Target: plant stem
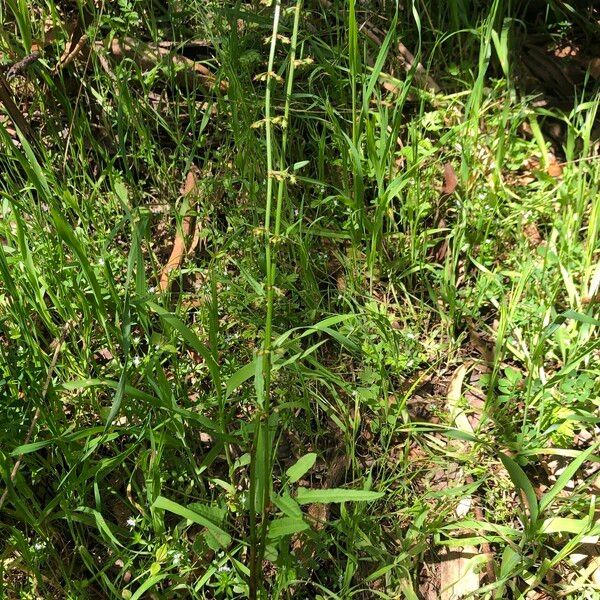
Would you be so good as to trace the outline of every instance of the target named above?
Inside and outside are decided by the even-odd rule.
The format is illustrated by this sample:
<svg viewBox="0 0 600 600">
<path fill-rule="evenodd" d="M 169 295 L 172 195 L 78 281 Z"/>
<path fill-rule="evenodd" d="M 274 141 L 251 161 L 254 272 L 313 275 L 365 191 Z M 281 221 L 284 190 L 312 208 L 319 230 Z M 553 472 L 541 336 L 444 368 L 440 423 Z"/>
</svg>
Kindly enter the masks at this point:
<svg viewBox="0 0 600 600">
<path fill-rule="evenodd" d="M 251 532 L 249 596 L 251 600 L 256 600 L 259 586 L 259 575 L 262 570 L 262 558 L 264 554 L 263 533 L 259 543 L 257 528 L 256 513 L 261 512 L 261 525 L 264 530 L 265 525 L 270 483 L 262 480 L 262 495 L 258 508 L 256 502 L 258 482 L 257 462 L 262 461 L 264 473 L 270 477 L 270 452 L 268 448 L 268 429 L 270 417 L 271 347 L 273 304 L 274 265 L 272 257 L 271 218 L 273 194 L 273 135 L 271 118 L 271 99 L 273 82 L 275 54 L 281 9 L 281 0 L 276 0 L 274 13 L 267 72 L 265 99 L 266 152 L 267 165 L 265 221 L 264 225 L 266 277 L 266 314 L 263 347 L 261 351 L 263 384 L 262 393 L 263 398 L 258 397 L 252 453 L 249 507 Z M 262 457 L 259 454 L 259 446 L 261 442 Z"/>
</svg>

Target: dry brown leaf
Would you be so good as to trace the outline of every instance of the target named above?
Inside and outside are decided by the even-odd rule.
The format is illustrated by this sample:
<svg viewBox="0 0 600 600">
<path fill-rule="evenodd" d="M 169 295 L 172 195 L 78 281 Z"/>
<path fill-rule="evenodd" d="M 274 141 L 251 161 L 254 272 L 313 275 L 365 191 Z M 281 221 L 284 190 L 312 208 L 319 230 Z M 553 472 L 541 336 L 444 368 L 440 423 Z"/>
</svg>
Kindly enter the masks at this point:
<svg viewBox="0 0 600 600">
<path fill-rule="evenodd" d="M 543 240 L 536 223 L 531 222 L 524 225 L 523 228 L 523 232 L 529 243 L 531 247 L 536 248 L 541 244 Z"/>
<path fill-rule="evenodd" d="M 181 230 L 177 230 L 173 243 L 173 247 L 169 258 L 162 270 L 159 285 L 161 291 L 167 290 L 169 286 L 169 276 L 172 271 L 180 266 L 186 253 L 186 239 L 191 235 L 195 219 L 191 214 L 186 214 L 182 221 Z M 196 167 L 192 167 L 188 173 L 183 190 L 183 196 L 190 196 L 196 192 L 197 180 L 199 172 Z M 190 205 L 190 209 L 193 211 L 194 207 Z"/>
<path fill-rule="evenodd" d="M 113 359 L 113 355 L 112 354 L 108 348 L 103 348 L 99 350 L 98 350 L 96 354 L 97 357 L 102 359 L 106 361 L 109 361 Z"/>
<path fill-rule="evenodd" d="M 458 184 L 458 179 L 451 163 L 448 162 L 444 164 L 444 182 L 443 193 L 449 195 L 453 193 L 456 189 Z"/>
<path fill-rule="evenodd" d="M 430 92 L 436 94 L 441 92 L 441 88 L 437 83 L 427 72 L 420 62 L 415 65 L 415 58 L 405 45 L 399 42 L 398 45 L 399 60 L 407 73 L 414 69 L 414 76 L 413 80 L 417 86 Z"/>
<path fill-rule="evenodd" d="M 475 566 L 471 558 L 482 554 L 487 557 L 486 566 L 486 576 L 489 584 L 494 580 L 494 572 L 491 549 L 489 543 L 482 543 L 480 551 L 472 546 L 467 546 L 462 549 L 458 548 L 446 554 L 440 565 L 441 591 L 441 598 L 453 599 L 462 597 L 479 589 L 480 577 L 478 573 L 473 570 Z M 471 363 L 467 362 L 458 367 L 452 376 L 448 385 L 446 397 L 446 408 L 451 421 L 461 431 L 468 434 L 474 434 L 474 429 L 471 421 L 461 404 L 463 396 L 463 385 L 468 372 L 471 367 Z M 459 518 L 463 518 L 473 509 L 479 519 L 483 519 L 483 514 L 476 498 L 464 496 L 454 511 Z M 471 475 L 463 475 L 462 469 L 458 469 L 454 479 L 458 485 L 465 483 L 474 483 Z M 454 440 L 447 444 L 457 450 L 468 451 L 470 445 L 467 441 Z"/>
<path fill-rule="evenodd" d="M 470 367 L 470 363 L 465 363 L 456 370 L 453 375 L 448 386 L 447 395 L 447 402 L 446 406 L 451 420 L 456 426 L 460 430 L 466 433 L 474 433 L 464 409 L 459 405 L 462 397 L 462 389 L 465 377 Z"/>
<path fill-rule="evenodd" d="M 479 574 L 476 570 L 476 561 L 474 560 L 480 556 L 480 551 L 474 546 L 467 545 L 453 549 L 444 549 L 441 557 L 440 568 L 440 600 L 457 600 L 465 597 L 477 591 L 480 586 L 480 578 Z"/>
<path fill-rule="evenodd" d="M 562 177 L 563 168 L 561 164 L 553 153 L 548 153 L 547 160 L 546 169 L 546 173 L 552 177 L 558 179 Z"/>
<path fill-rule="evenodd" d="M 88 40 L 88 35 L 83 33 L 75 40 L 73 35 L 69 44 L 64 51 L 55 67 L 55 72 L 66 67 L 74 61 L 79 55 L 87 44 Z"/>
</svg>

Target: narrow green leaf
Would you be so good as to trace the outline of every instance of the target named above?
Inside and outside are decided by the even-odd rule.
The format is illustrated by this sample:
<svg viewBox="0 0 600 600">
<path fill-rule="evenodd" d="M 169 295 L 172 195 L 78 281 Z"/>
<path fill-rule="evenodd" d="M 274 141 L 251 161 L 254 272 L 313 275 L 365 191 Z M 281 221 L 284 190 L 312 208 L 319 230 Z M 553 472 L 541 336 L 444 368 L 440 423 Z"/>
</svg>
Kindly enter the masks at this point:
<svg viewBox="0 0 600 600">
<path fill-rule="evenodd" d="M 214 537 L 222 548 L 229 546 L 231 542 L 231 536 L 222 529 L 203 516 L 192 510 L 162 496 L 158 496 L 153 505 L 154 508 L 162 509 L 189 520 L 206 528 Z"/>
<path fill-rule="evenodd" d="M 317 453 L 308 453 L 297 460 L 295 464 L 288 468 L 286 472 L 289 482 L 293 483 L 297 481 L 306 473 L 312 468 L 315 462 L 317 457 Z"/>
<path fill-rule="evenodd" d="M 363 96 L 364 108 L 364 112 L 368 111 L 372 93 L 379 78 L 389 51 L 392 37 L 397 34 L 396 26 L 397 22 L 398 14 L 397 11 L 392 21 L 389 25 L 388 32 L 383 42 L 380 47 L 377 58 L 371 72 L 365 92 Z"/>
<path fill-rule="evenodd" d="M 226 387 L 226 397 L 228 397 L 241 385 L 246 381 L 254 376 L 256 369 L 256 358 L 253 361 L 245 365 L 239 369 L 227 380 Z"/>
<path fill-rule="evenodd" d="M 268 537 L 273 540 L 304 531 L 310 527 L 302 518 L 292 517 L 283 517 L 274 520 L 269 524 Z"/>
<path fill-rule="evenodd" d="M 288 493 L 284 493 L 283 495 L 279 496 L 273 496 L 272 500 L 276 507 L 287 516 L 297 518 L 302 517 L 302 511 L 298 504 Z"/>
<path fill-rule="evenodd" d="M 139 600 L 143 597 L 144 593 L 162 580 L 169 576 L 168 573 L 164 573 L 160 575 L 155 575 L 148 578 L 136 591 L 131 597 L 130 600 Z"/>
<path fill-rule="evenodd" d="M 580 519 L 554 517 L 543 521 L 540 527 L 540 533 L 546 534 L 563 533 L 580 534 L 585 532 L 589 529 L 590 523 L 588 518 Z"/>
<path fill-rule="evenodd" d="M 299 488 L 296 497 L 297 502 L 301 505 L 316 503 L 338 503 L 350 501 L 356 502 L 367 501 L 373 501 L 385 496 L 382 492 L 337 488 L 327 489 L 315 489 Z"/>
<path fill-rule="evenodd" d="M 501 578 L 507 577 L 512 574 L 519 563 L 523 560 L 520 554 L 515 551 L 511 545 L 507 544 L 504 548 L 502 555 L 501 565 L 500 570 L 500 574 Z"/>
<path fill-rule="evenodd" d="M 101 289 L 86 254 L 71 228 L 66 221 L 58 211 L 51 209 L 51 214 L 58 233 L 68 247 L 74 252 L 89 283 L 92 288 L 95 302 L 103 318 L 106 319 L 107 315 L 102 295 Z"/>
<path fill-rule="evenodd" d="M 116 546 L 123 547 L 123 546 L 117 539 L 108 525 L 101 513 L 96 510 L 92 509 L 88 507 L 80 507 L 76 510 L 86 514 L 91 514 L 94 518 L 98 529 L 101 533 L 105 540 L 109 540 L 111 542 Z"/>
<path fill-rule="evenodd" d="M 217 394 L 221 394 L 220 371 L 218 364 L 215 361 L 210 351 L 200 340 L 196 334 L 175 315 L 167 311 L 158 305 L 152 302 L 146 302 L 147 306 L 158 315 L 166 323 L 172 326 L 181 336 L 186 343 L 193 349 L 200 354 L 205 361 L 211 374 L 216 390 Z"/>
<path fill-rule="evenodd" d="M 560 493 L 573 477 L 577 471 L 593 452 L 599 447 L 597 443 L 584 451 L 572 461 L 569 465 L 561 474 L 555 483 L 544 495 L 541 499 L 539 505 L 540 512 L 543 512 L 552 502 L 556 496 Z"/>
<path fill-rule="evenodd" d="M 130 385 L 124 385 L 124 394 L 133 398 L 146 402 L 150 405 L 168 412 L 178 414 L 186 418 L 196 422 L 222 439 L 229 439 L 233 441 L 232 437 L 222 433 L 221 428 L 211 420 L 204 416 L 195 412 L 177 407 L 171 404 L 167 406 L 158 398 L 140 390 Z M 62 389 L 69 390 L 82 389 L 90 387 L 107 387 L 113 389 L 117 389 L 119 383 L 113 380 L 99 379 L 94 379 L 90 379 L 76 380 L 64 383 L 60 386 Z"/>
<path fill-rule="evenodd" d="M 500 453 L 500 458 L 510 477 L 516 487 L 523 491 L 529 510 L 529 515 L 531 524 L 534 525 L 538 518 L 539 511 L 537 499 L 535 492 L 531 483 L 522 469 L 513 459 L 502 453 Z"/>
</svg>

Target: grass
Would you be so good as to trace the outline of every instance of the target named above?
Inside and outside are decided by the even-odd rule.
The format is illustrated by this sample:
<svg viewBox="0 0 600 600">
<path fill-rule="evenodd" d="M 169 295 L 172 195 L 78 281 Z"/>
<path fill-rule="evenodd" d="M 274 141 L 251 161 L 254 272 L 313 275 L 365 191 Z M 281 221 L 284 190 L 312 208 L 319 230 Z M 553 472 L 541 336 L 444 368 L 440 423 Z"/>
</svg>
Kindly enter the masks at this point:
<svg viewBox="0 0 600 600">
<path fill-rule="evenodd" d="M 0 123 L 2 175 L 0 182 L 0 432 L 0 572 L 3 598 L 416 598 L 441 596 L 438 565 L 445 549 L 476 548 L 475 570 L 484 572 L 490 554 L 491 570 L 472 598 L 598 597 L 596 563 L 584 551 L 599 535 L 596 513 L 598 446 L 600 230 L 597 81 L 590 74 L 568 109 L 542 105 L 519 85 L 519 43 L 527 18 L 521 3 L 418 2 L 396 8 L 393 2 L 211 2 L 163 3 L 146 0 L 71 3 L 7 1 L 0 5 L 0 46 L 5 60 L 23 58 L 45 37 L 39 60 L 8 83 L 15 102 L 26 116 L 35 137 L 19 135 L 9 119 Z M 128 37 L 152 43 L 172 41 L 176 50 L 204 63 L 224 85 L 207 86 L 167 57 L 141 66 L 139 56 L 114 57 L 110 40 Z M 194 218 L 199 242 L 161 292 L 158 280 L 185 217 Z M 89 38 L 88 49 L 63 69 L 55 69 L 78 18 Z M 398 60 L 399 42 L 412 51 L 443 90 L 435 95 L 423 87 L 423 74 Z M 551 3 L 542 25 L 557 38 L 572 35 L 561 2 Z M 200 172 L 196 191 L 183 199 L 179 189 L 194 164 Z M 559 141 L 546 133 L 552 122 L 562 127 Z"/>
</svg>

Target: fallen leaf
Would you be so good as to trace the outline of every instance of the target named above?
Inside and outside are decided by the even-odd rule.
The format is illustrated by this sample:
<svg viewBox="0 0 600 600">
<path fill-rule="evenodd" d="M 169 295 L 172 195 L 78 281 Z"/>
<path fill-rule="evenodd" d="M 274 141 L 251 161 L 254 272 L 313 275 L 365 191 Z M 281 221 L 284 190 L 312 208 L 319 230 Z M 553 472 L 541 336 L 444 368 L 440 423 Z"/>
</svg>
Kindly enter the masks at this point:
<svg viewBox="0 0 600 600">
<path fill-rule="evenodd" d="M 458 600 L 476 592 L 480 586 L 480 576 L 476 569 L 479 562 L 481 562 L 481 553 L 476 547 L 467 545 L 453 549 L 444 549 L 441 557 L 440 568 L 440 600 Z"/>
<path fill-rule="evenodd" d="M 99 350 L 98 350 L 96 354 L 96 357 L 102 359 L 106 361 L 109 361 L 113 359 L 113 355 L 112 354 L 108 348 L 103 348 Z"/>
<path fill-rule="evenodd" d="M 542 237 L 538 229 L 536 224 L 532 222 L 527 224 L 523 226 L 523 232 L 529 243 L 531 247 L 535 248 L 539 246 L 543 242 Z"/>
<path fill-rule="evenodd" d="M 458 179 L 451 163 L 448 162 L 444 164 L 444 182 L 443 193 L 449 195 L 453 193 L 456 189 L 458 184 Z"/>
<path fill-rule="evenodd" d="M 455 510 L 455 514 L 460 518 L 464 518 L 469 512 L 471 508 L 472 501 L 470 496 L 466 496 L 461 498 Z"/>
<path fill-rule="evenodd" d="M 480 581 L 479 573 L 475 570 L 472 558 L 477 557 L 477 564 L 484 561 L 487 583 L 494 581 L 493 555 L 489 543 L 483 542 L 480 549 L 470 546 L 455 549 L 451 552 L 447 552 L 440 565 L 441 590 L 440 597 L 448 600 L 461 598 L 479 589 Z M 474 430 L 472 422 L 460 402 L 468 397 L 463 392 L 463 385 L 468 372 L 471 367 L 471 363 L 467 362 L 457 368 L 453 374 L 448 385 L 446 396 L 446 408 L 450 419 L 460 431 L 469 434 L 473 434 Z M 470 496 L 464 496 L 459 502 L 455 510 L 457 518 L 463 518 L 473 509 L 478 519 L 483 520 L 483 515 L 477 499 Z M 473 483 L 473 478 L 468 474 L 463 473 L 462 468 L 458 468 L 452 478 L 455 484 Z M 447 443 L 456 452 L 467 453 L 471 445 L 468 441 L 452 440 Z M 479 417 L 473 421 L 478 424 Z M 468 407 L 472 408 L 471 402 Z"/>
<path fill-rule="evenodd" d="M 562 173 L 563 171 L 561 163 L 557 160 L 556 156 L 552 153 L 548 153 L 547 160 L 546 169 L 546 173 L 552 177 L 557 179 L 562 177 Z"/>
<path fill-rule="evenodd" d="M 180 266 L 186 253 L 186 240 L 191 234 L 195 219 L 191 214 L 187 214 L 183 217 L 181 230 L 177 230 L 173 244 L 172 250 L 169 258 L 162 270 L 159 285 L 161 291 L 167 290 L 169 286 L 169 276 L 172 271 Z M 187 175 L 183 191 L 183 197 L 190 196 L 196 192 L 197 178 L 199 172 L 196 167 L 192 167 Z M 189 207 L 193 210 L 193 206 Z"/>
<path fill-rule="evenodd" d="M 458 368 L 454 373 L 449 383 L 446 400 L 447 410 L 449 414 L 451 422 L 454 422 L 457 428 L 464 432 L 473 434 L 473 430 L 464 409 L 460 405 L 464 380 L 470 366 L 468 362 Z"/>
</svg>

